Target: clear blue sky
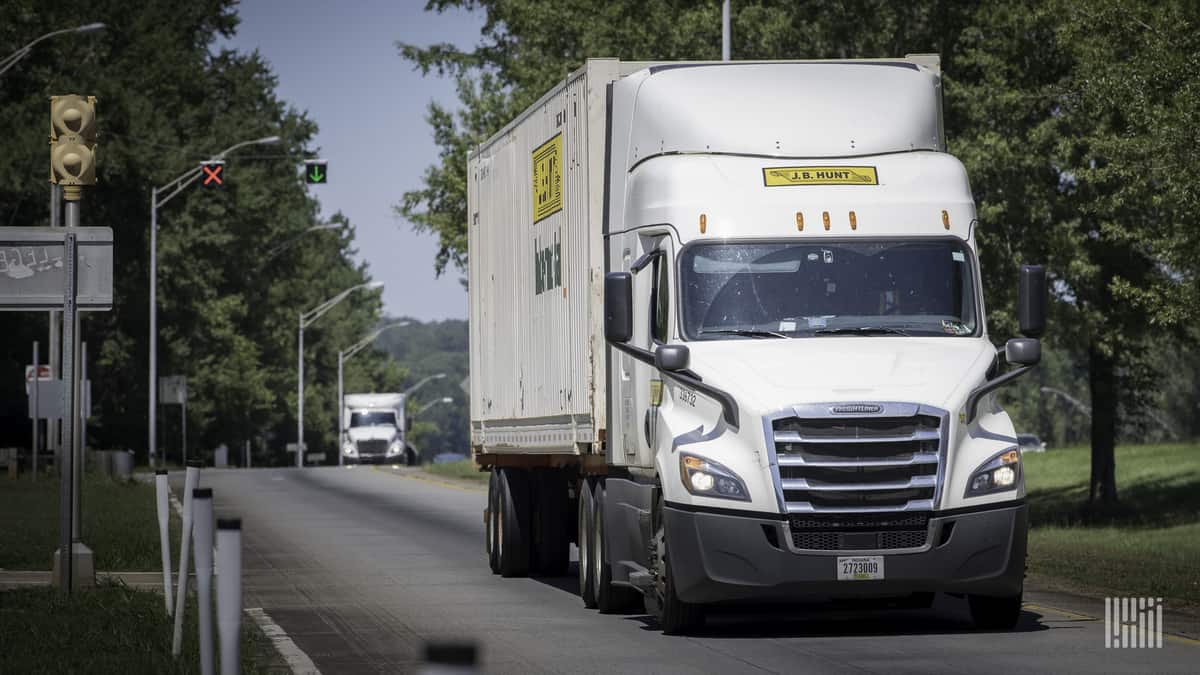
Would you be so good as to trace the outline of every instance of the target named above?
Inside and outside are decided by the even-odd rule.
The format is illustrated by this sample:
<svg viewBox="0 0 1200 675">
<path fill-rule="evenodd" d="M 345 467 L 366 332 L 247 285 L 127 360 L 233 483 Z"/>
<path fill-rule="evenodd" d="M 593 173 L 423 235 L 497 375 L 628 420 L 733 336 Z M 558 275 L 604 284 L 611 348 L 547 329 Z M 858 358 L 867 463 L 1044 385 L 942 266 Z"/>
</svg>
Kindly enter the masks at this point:
<svg viewBox="0 0 1200 675">
<path fill-rule="evenodd" d="M 477 42 L 483 16 L 459 11 L 440 14 L 423 12 L 423 0 L 324 1 L 312 0 L 242 0 L 238 10 L 241 20 L 236 37 L 218 45 L 248 52 L 257 49 L 279 77 L 278 95 L 295 108 L 307 111 L 320 127 L 315 143 L 322 158 L 329 160 L 329 184 L 311 188 L 321 204 L 324 217 L 340 211 L 348 216 L 356 231 L 356 246 L 373 279 L 384 282 L 385 311 L 392 316 L 410 316 L 423 320 L 466 318 L 467 304 L 458 269 L 451 269 L 441 278 L 435 278 L 433 264 L 437 241 L 429 234 L 418 234 L 392 210 L 405 191 L 419 186 L 423 169 L 436 161 L 436 149 L 424 118 L 429 100 L 455 104 L 452 81 L 422 76 L 398 56 L 396 40 L 422 45 L 445 41 L 468 47 Z"/>
</svg>

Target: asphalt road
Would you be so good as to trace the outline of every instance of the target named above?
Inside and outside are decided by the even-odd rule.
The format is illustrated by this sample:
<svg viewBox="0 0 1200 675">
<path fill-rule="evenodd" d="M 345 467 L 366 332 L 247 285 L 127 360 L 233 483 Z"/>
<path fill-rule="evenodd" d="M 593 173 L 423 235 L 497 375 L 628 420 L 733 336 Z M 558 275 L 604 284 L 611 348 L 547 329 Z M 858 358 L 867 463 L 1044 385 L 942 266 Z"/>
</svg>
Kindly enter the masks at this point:
<svg viewBox="0 0 1200 675">
<path fill-rule="evenodd" d="M 392 468 L 205 470 L 200 484 L 213 488 L 217 515 L 243 518 L 245 605 L 264 609 L 324 673 L 412 672 L 419 667 L 422 646 L 427 640 L 476 639 L 486 673 L 951 673 L 974 672 L 1014 673 L 1200 672 L 1200 642 L 1169 638 L 1162 649 L 1104 649 L 1102 615 L 1088 608 L 1052 609 L 1054 597 L 1026 593 L 1028 605 L 1014 632 L 978 632 L 972 627 L 964 601 L 940 597 L 932 610 L 847 610 L 824 607 L 799 608 L 785 613 L 742 613 L 715 617 L 699 637 L 664 637 L 650 618 L 642 615 L 602 615 L 583 607 L 573 579 L 504 579 L 489 573 L 483 548 L 484 492 L 399 475 Z"/>
</svg>

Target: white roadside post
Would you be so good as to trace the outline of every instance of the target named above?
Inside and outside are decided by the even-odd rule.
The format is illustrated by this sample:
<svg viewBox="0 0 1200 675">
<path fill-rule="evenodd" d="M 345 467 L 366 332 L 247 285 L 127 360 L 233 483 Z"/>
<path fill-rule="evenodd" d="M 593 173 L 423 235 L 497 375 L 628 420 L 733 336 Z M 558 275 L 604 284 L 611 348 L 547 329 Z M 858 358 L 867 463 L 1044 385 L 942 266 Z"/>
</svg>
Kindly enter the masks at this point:
<svg viewBox="0 0 1200 675">
<path fill-rule="evenodd" d="M 231 675 L 239 671 L 239 657 L 240 620 L 242 611 L 241 546 L 241 519 L 218 519 L 216 541 L 217 565 L 220 571 L 217 577 L 217 613 L 218 633 L 221 657 L 221 675 Z"/>
<path fill-rule="evenodd" d="M 214 534 L 212 488 L 198 488 L 193 491 L 193 539 L 197 588 L 200 660 L 202 675 L 214 675 L 214 652 L 211 584 L 213 572 L 213 552 Z"/>
<path fill-rule="evenodd" d="M 172 604 L 171 575 L 172 568 L 169 539 L 169 495 L 168 472 L 164 468 L 155 472 L 157 516 L 159 527 L 164 595 L 164 599 L 167 615 L 171 616 L 173 612 Z"/>
<path fill-rule="evenodd" d="M 188 465 L 185 475 L 184 500 L 183 508 L 181 540 L 181 548 L 179 560 L 178 590 L 175 600 L 174 627 L 172 647 L 173 656 L 179 656 L 181 652 L 182 628 L 186 597 L 188 576 L 189 554 L 193 517 L 192 513 L 193 503 L 193 492 L 198 485 L 200 468 L 200 462 L 193 462 Z"/>
</svg>

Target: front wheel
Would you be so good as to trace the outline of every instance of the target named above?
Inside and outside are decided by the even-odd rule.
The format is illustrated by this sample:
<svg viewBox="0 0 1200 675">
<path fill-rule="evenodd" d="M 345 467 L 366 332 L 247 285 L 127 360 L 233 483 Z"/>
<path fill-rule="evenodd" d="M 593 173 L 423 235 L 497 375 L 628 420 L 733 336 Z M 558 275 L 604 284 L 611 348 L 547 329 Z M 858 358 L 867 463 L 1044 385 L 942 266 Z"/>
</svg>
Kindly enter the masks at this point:
<svg viewBox="0 0 1200 675">
<path fill-rule="evenodd" d="M 968 600 L 971 615 L 977 627 L 984 629 L 1009 630 L 1015 626 L 1019 618 L 1022 604 L 1022 593 L 1014 596 L 997 597 L 993 596 L 969 595 Z"/>
<path fill-rule="evenodd" d="M 652 609 L 665 635 L 685 635 L 703 627 L 705 620 L 704 606 L 681 601 L 675 588 L 667 539 L 665 531 L 664 514 L 661 498 L 657 507 L 657 525 L 651 551 L 652 555 L 652 571 L 654 579 L 653 597 L 648 597 L 647 607 Z"/>
</svg>

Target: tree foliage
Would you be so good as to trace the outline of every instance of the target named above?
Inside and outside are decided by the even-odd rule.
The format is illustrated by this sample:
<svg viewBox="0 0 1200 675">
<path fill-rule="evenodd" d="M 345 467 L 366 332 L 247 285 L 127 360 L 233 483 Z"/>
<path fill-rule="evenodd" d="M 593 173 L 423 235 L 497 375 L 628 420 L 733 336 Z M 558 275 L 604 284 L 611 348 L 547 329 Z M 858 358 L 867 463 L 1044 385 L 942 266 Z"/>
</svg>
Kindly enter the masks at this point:
<svg viewBox="0 0 1200 675">
<path fill-rule="evenodd" d="M 144 459 L 147 445 L 149 206 L 152 186 L 162 186 L 212 154 L 243 140 L 279 134 L 280 145 L 246 147 L 227 157 L 227 185 L 221 189 L 187 188 L 159 210 L 158 265 L 159 375 L 188 375 L 190 449 L 253 440 L 258 462 L 285 461 L 282 444 L 295 438 L 297 316 L 367 276 L 364 268 L 353 261 L 354 228 L 339 214 L 340 230 L 309 233 L 272 258 L 266 253 L 317 222 L 317 201 L 305 191 L 297 166 L 310 152 L 316 123 L 275 96 L 276 79 L 260 56 L 216 48 L 215 39 L 232 35 L 238 23 L 232 0 L 200 0 L 192 2 L 97 0 L 83 18 L 73 6 L 5 0 L 0 25 L 0 52 L 10 53 L 39 35 L 88 20 L 107 23 L 106 32 L 60 36 L 44 42 L 0 79 L 0 119 L 5 119 L 6 133 L 0 140 L 0 215 L 3 225 L 47 225 L 48 215 L 48 97 L 55 94 L 86 93 L 98 97 L 98 185 L 84 192 L 81 224 L 112 227 L 115 240 L 115 305 L 111 312 L 88 313 L 82 326 L 90 350 L 97 413 L 91 424 L 92 446 L 134 448 Z M 331 453 L 336 435 L 336 354 L 376 324 L 382 307 L 377 293 L 356 293 L 306 332 L 306 440 L 312 449 Z M 0 397 L 13 417 L 23 396 L 20 374 L 34 338 L 45 344 L 47 325 L 44 313 L 5 314 L 0 367 Z M 367 372 L 384 386 L 398 382 L 401 373 L 378 354 L 362 356 Z M 174 460 L 179 447 L 178 409 L 160 415 L 161 444 Z M 25 442 L 25 426 L 4 425 L 19 434 L 10 444 Z"/>
<path fill-rule="evenodd" d="M 1092 403 L 1093 495 L 1100 500 L 1116 500 L 1113 448 L 1123 414 L 1133 419 L 1157 402 L 1155 380 L 1169 364 L 1154 350 L 1167 344 L 1194 345 L 1194 333 L 1184 329 L 1196 320 L 1200 234 L 1197 224 L 1197 164 L 1192 158 L 1200 132 L 1199 6 L 1187 1 L 1111 0 L 1004 0 L 987 4 L 939 0 L 905 3 L 859 0 L 830 3 L 748 0 L 733 2 L 732 51 L 736 59 L 860 58 L 936 51 L 943 59 L 946 128 L 951 151 L 967 164 L 979 212 L 978 235 L 993 336 L 1002 340 L 1015 332 L 1014 306 L 1018 263 L 1046 262 L 1053 285 L 1053 320 L 1049 343 L 1062 351 L 1054 370 L 1064 377 L 1082 364 L 1087 382 L 1081 396 Z M 436 270 L 466 263 L 466 150 L 493 133 L 589 57 L 617 57 L 627 60 L 717 59 L 720 51 L 719 2 L 620 0 L 599 5 L 578 0 L 430 0 L 428 11 L 464 8 L 486 13 L 481 40 L 468 51 L 449 45 L 399 45 L 401 55 L 423 71 L 451 75 L 457 79 L 460 105 L 456 111 L 432 103 L 428 118 L 441 152 L 440 162 L 428 168 L 422 186 L 405 194 L 397 209 L 420 230 L 436 233 L 441 243 Z M 1020 420 L 1034 425 L 1045 413 Z"/>
</svg>

